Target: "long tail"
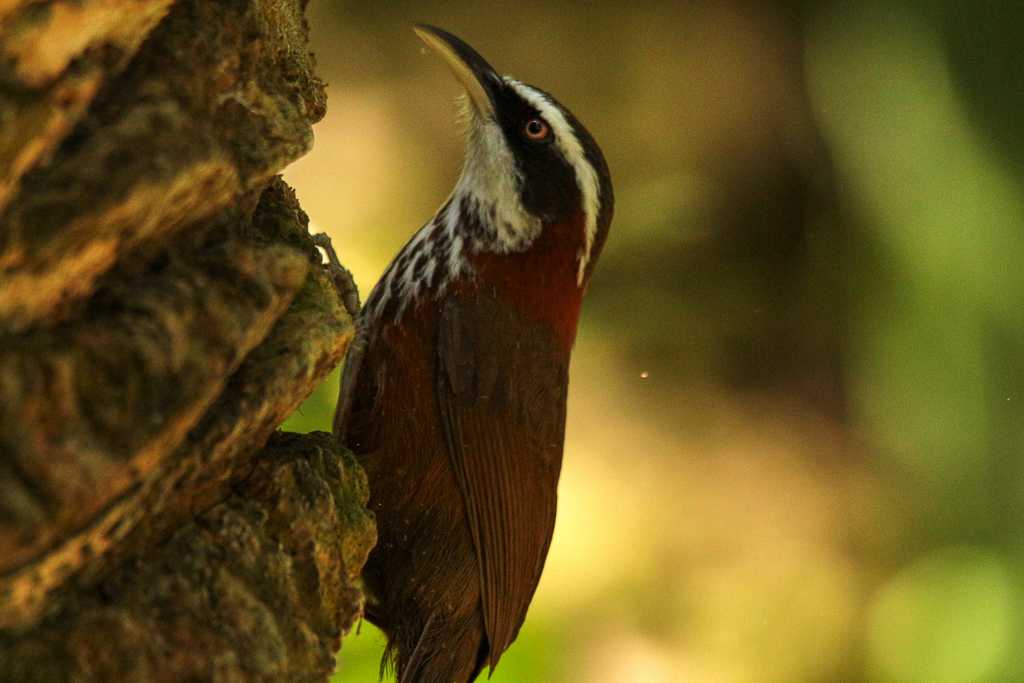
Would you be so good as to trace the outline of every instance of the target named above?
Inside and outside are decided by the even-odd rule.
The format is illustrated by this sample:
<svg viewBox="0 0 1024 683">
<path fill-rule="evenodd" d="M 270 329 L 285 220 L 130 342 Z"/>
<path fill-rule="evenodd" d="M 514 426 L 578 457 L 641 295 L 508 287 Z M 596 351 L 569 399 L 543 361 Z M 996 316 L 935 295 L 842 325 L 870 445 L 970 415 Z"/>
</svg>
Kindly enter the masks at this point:
<svg viewBox="0 0 1024 683">
<path fill-rule="evenodd" d="M 425 648 L 423 647 L 425 639 L 431 624 L 433 622 L 435 615 L 431 614 L 423 628 L 421 629 L 421 633 L 416 645 L 413 650 L 408 662 L 403 668 L 404 674 L 398 679 L 398 683 L 412 683 L 410 678 L 418 663 L 426 654 Z"/>
<path fill-rule="evenodd" d="M 394 667 L 398 683 L 470 683 L 476 679 L 486 662 L 487 650 L 482 621 L 478 613 L 467 618 L 454 615 L 450 618 L 440 617 L 435 613 L 428 616 L 415 635 L 410 628 L 390 635 L 382 663 L 382 671 Z"/>
</svg>

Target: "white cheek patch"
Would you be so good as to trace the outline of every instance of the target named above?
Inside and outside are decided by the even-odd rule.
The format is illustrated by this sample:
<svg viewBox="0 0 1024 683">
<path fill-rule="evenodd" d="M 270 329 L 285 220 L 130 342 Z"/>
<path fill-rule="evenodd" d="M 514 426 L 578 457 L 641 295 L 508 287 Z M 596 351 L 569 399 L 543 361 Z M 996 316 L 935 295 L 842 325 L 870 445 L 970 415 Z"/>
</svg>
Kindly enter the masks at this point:
<svg viewBox="0 0 1024 683">
<path fill-rule="evenodd" d="M 461 176 L 453 193 L 469 210 L 478 212 L 478 224 L 491 228 L 493 243 L 487 245 L 500 253 L 519 251 L 527 247 L 541 233 L 541 221 L 522 207 L 519 190 L 522 180 L 512 153 L 505 140 L 503 132 L 493 120 L 471 117 L 469 124 L 467 154 Z"/>
<path fill-rule="evenodd" d="M 578 285 L 582 286 L 597 231 L 598 216 L 600 211 L 600 180 L 594 167 L 587 159 L 583 148 L 572 128 L 560 109 L 542 93 L 516 80 L 506 77 L 504 82 L 511 87 L 526 101 L 537 110 L 551 128 L 555 136 L 555 141 L 566 160 L 574 170 L 581 195 L 585 221 L 584 246 L 579 255 Z"/>
</svg>

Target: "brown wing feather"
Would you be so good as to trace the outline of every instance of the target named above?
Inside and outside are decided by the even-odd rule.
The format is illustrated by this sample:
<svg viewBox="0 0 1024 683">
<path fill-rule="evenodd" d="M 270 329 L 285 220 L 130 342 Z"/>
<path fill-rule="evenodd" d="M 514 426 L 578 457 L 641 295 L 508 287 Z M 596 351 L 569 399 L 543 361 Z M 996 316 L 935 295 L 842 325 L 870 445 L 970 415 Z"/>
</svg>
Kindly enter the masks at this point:
<svg viewBox="0 0 1024 683">
<path fill-rule="evenodd" d="M 462 494 L 478 560 L 484 620 L 489 642 L 488 662 L 492 668 L 517 635 L 538 582 L 553 532 L 564 434 L 569 354 L 546 327 L 527 320 L 489 297 L 456 297 L 447 303 L 441 319 L 438 342 L 437 396 L 450 459 Z"/>
</svg>

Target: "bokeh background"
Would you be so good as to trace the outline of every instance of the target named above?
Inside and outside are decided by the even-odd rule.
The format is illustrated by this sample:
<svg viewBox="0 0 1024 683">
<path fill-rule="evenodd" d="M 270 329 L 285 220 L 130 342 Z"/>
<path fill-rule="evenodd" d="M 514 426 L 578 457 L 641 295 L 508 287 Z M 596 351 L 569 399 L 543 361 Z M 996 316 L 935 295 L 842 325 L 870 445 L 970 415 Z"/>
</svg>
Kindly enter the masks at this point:
<svg viewBox="0 0 1024 683">
<path fill-rule="evenodd" d="M 1024 681 L 1024 190 L 1024 4 L 1007 2 L 673 2 L 356 3 L 321 0 L 310 7 L 313 45 L 329 88 L 329 109 L 312 152 L 285 174 L 317 227 L 328 232 L 366 295 L 398 247 L 445 199 L 461 168 L 462 138 L 453 103 L 460 89 L 439 60 L 427 55 L 409 29 L 412 21 L 434 22 L 464 37 L 501 70 L 553 92 L 582 118 L 602 145 L 616 179 L 617 207 L 612 233 L 592 284 L 573 361 L 567 440 L 557 528 L 547 568 L 523 630 L 492 679 L 496 682 L 735 683 L 874 681 L 953 683 Z M 369 624 L 344 641 L 336 683 L 374 681 L 384 640 Z M 288 423 L 292 430 L 328 429 L 336 388 L 336 375 Z"/>
</svg>

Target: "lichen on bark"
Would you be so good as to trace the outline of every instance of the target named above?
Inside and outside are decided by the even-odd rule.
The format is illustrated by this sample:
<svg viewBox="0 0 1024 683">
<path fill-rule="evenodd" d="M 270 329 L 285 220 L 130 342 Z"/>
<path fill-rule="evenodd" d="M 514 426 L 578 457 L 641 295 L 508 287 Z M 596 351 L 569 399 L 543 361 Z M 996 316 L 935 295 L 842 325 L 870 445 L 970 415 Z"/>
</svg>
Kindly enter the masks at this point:
<svg viewBox="0 0 1024 683">
<path fill-rule="evenodd" d="M 312 146 L 311 125 L 325 113 L 324 87 L 314 73 L 301 0 L 243 0 L 211 3 L 200 0 L 0 0 L 0 268 L 0 680 L 180 680 L 191 676 L 224 680 L 323 680 L 333 668 L 333 652 L 361 605 L 356 578 L 375 537 L 362 471 L 327 435 L 275 435 L 275 429 L 344 355 L 354 324 L 309 238 L 306 216 L 277 172 Z"/>
</svg>

